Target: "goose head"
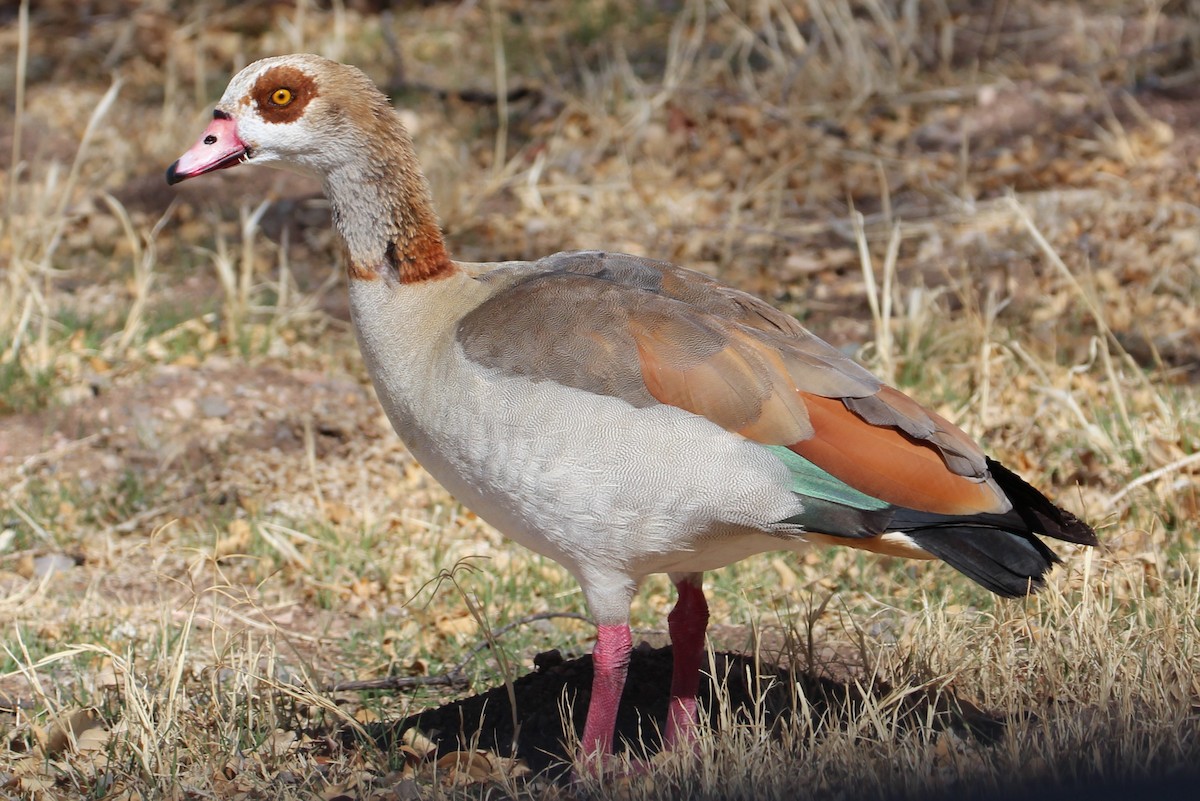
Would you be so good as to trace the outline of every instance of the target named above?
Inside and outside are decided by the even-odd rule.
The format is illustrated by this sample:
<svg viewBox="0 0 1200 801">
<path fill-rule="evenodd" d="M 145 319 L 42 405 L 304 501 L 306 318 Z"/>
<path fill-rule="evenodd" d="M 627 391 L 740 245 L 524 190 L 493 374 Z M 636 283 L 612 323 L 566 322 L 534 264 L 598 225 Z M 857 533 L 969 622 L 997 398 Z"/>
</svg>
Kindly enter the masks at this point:
<svg viewBox="0 0 1200 801">
<path fill-rule="evenodd" d="M 417 163 L 411 139 L 389 101 L 361 70 L 308 53 L 262 59 L 244 68 L 229 83 L 200 139 L 166 170 L 169 184 L 246 163 L 279 167 L 320 178 L 332 208 L 334 222 L 348 249 L 351 275 L 373 277 L 383 270 L 406 282 L 454 272 L 432 205 L 428 184 Z"/>
<path fill-rule="evenodd" d="M 357 69 L 312 54 L 295 54 L 259 60 L 242 69 L 231 81 L 214 109 L 213 118 L 196 143 L 167 170 L 167 182 L 174 184 L 193 177 L 246 163 L 280 167 L 326 179 L 340 165 L 352 160 L 367 145 L 372 121 L 392 110 L 367 76 Z"/>
</svg>

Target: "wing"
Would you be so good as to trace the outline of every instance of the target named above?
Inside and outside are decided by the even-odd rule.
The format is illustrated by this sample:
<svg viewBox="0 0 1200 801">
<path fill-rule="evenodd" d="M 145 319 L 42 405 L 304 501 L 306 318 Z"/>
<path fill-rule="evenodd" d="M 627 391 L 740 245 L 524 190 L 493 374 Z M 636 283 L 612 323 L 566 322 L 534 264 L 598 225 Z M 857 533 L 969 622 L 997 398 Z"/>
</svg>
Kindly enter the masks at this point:
<svg viewBox="0 0 1200 801">
<path fill-rule="evenodd" d="M 621 398 L 640 408 L 659 403 L 680 407 L 765 446 L 785 446 L 855 490 L 894 506 L 946 515 L 1001 513 L 1010 508 L 1007 498 L 991 478 L 983 452 L 957 427 L 881 382 L 842 353 L 809 332 L 794 319 L 755 298 L 701 274 L 665 263 L 621 254 L 580 252 L 551 255 L 517 277 L 510 271 L 497 278 L 497 292 L 460 321 L 456 336 L 468 358 L 487 367 Z"/>
</svg>

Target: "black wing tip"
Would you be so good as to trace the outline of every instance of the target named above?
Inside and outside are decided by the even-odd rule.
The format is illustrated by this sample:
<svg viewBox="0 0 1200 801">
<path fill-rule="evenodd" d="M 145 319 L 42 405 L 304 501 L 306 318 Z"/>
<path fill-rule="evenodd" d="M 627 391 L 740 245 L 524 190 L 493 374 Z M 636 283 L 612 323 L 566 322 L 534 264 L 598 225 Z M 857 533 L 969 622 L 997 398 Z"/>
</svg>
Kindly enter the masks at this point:
<svg viewBox="0 0 1200 801">
<path fill-rule="evenodd" d="M 1093 528 L 1070 512 L 1059 507 L 1046 498 L 1042 493 L 1001 463 L 989 457 L 985 460 L 992 477 L 1013 504 L 1014 509 L 1028 524 L 1032 532 L 1060 540 L 1086 546 L 1098 546 L 1100 542 Z"/>
<path fill-rule="evenodd" d="M 1100 541 L 1092 527 L 1080 520 L 1067 510 L 1058 509 L 1063 517 L 1062 523 L 1056 532 L 1047 532 L 1049 536 L 1068 542 L 1081 545 L 1096 547 L 1100 545 Z"/>
</svg>

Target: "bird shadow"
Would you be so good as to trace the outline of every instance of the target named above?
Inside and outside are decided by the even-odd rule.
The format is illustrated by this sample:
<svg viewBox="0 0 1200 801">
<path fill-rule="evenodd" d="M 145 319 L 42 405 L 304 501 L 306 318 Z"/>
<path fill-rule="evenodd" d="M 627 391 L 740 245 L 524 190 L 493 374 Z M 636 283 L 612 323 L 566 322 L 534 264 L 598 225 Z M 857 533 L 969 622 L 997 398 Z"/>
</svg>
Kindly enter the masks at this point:
<svg viewBox="0 0 1200 801">
<path fill-rule="evenodd" d="M 898 688 L 877 678 L 834 678 L 819 670 L 788 668 L 739 653 L 716 652 L 704 673 L 700 689 L 700 705 L 715 730 L 740 723 L 762 726 L 777 734 L 793 723 L 812 726 L 813 732 L 854 725 L 871 707 L 888 706 L 888 719 L 902 730 L 953 731 L 990 745 L 1001 739 L 1006 720 L 986 712 L 947 689 L 922 686 Z M 555 650 L 536 656 L 535 671 L 514 680 L 512 688 L 518 712 L 515 730 L 508 688 L 502 686 L 397 720 L 374 723 L 366 731 L 381 749 L 394 750 L 413 728 L 435 745 L 438 757 L 461 750 L 479 749 L 522 760 L 535 774 L 563 775 L 571 763 L 565 733 L 571 725 L 576 741 L 585 721 L 592 680 L 591 655 L 566 660 Z M 628 678 L 617 717 L 615 749 L 640 755 L 659 751 L 665 725 L 672 670 L 671 646 L 654 648 L 644 643 L 632 651 Z"/>
</svg>

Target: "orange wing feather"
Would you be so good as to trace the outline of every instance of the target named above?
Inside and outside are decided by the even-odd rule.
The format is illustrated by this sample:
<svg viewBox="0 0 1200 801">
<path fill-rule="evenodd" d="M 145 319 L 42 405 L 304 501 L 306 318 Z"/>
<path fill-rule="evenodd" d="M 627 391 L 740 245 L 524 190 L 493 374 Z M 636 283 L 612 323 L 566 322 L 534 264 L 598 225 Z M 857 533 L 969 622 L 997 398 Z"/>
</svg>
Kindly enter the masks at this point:
<svg viewBox="0 0 1200 801">
<path fill-rule="evenodd" d="M 789 448 L 856 489 L 890 503 L 913 509 L 948 515 L 965 515 L 1006 511 L 1007 504 L 991 482 L 961 476 L 948 469 L 938 450 L 929 444 L 912 438 L 895 428 L 870 425 L 848 410 L 841 400 L 802 393 L 815 433 L 812 438 L 791 444 Z"/>
<path fill-rule="evenodd" d="M 777 352 L 764 348 L 750 336 L 735 330 L 731 339 L 706 327 L 703 331 L 716 346 L 697 351 L 697 333 L 687 319 L 667 318 L 648 320 L 643 317 L 630 319 L 630 330 L 636 344 L 643 379 L 648 390 L 655 399 L 690 411 L 757 442 L 785 445 L 813 436 L 813 432 L 804 403 L 790 387 L 786 371 Z"/>
</svg>

